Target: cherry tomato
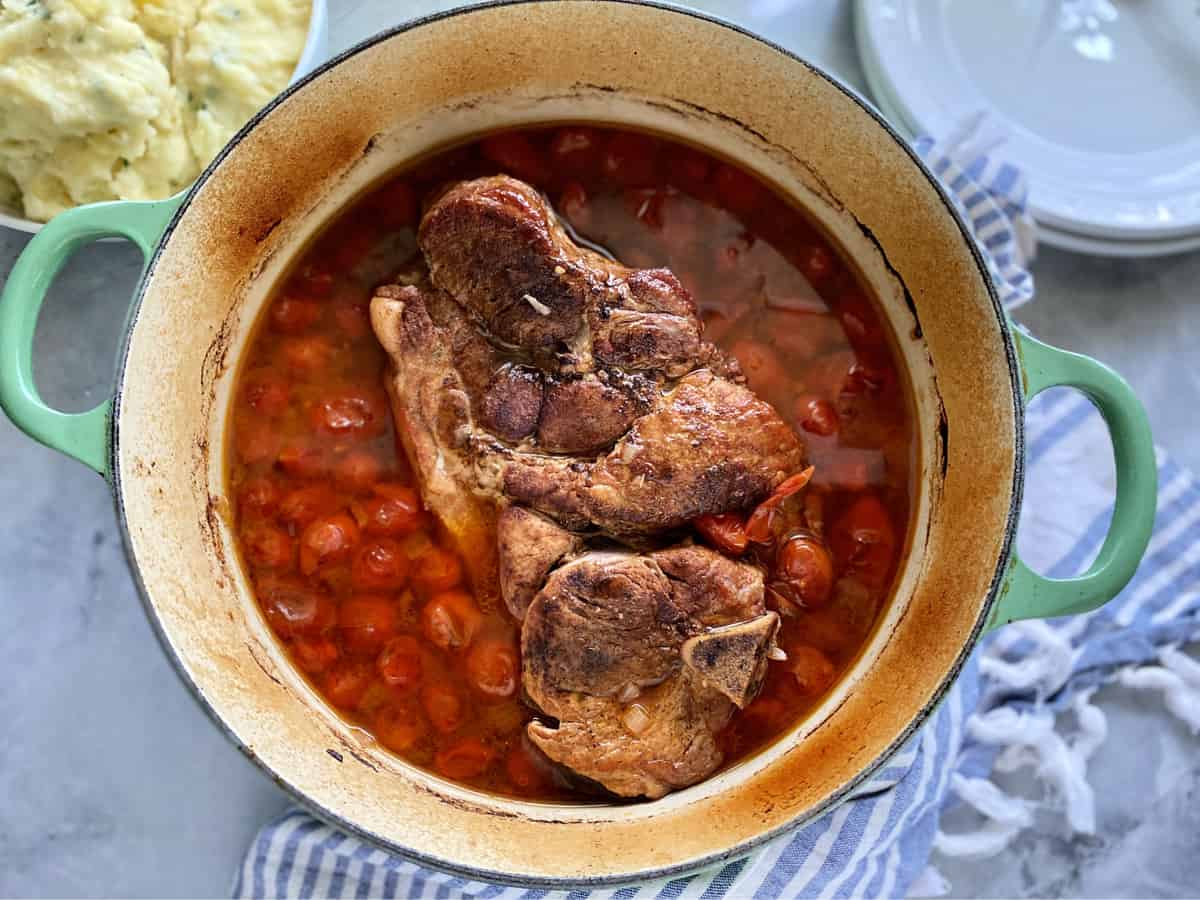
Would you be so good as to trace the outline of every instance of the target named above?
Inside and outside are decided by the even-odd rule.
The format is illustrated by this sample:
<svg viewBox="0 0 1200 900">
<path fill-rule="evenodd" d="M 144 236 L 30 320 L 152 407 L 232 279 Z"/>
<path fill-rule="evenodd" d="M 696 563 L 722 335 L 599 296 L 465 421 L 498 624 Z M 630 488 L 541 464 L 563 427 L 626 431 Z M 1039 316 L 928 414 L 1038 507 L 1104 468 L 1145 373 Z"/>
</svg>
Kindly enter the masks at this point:
<svg viewBox="0 0 1200 900">
<path fill-rule="evenodd" d="M 287 334 L 299 334 L 309 329 L 320 318 L 321 310 L 320 304 L 314 300 L 285 295 L 274 302 L 270 311 L 270 324 L 275 331 Z"/>
<path fill-rule="evenodd" d="M 844 309 L 839 316 L 844 331 L 853 344 L 862 344 L 868 340 L 870 327 L 858 311 L 850 309 Z"/>
<path fill-rule="evenodd" d="M 545 790 L 551 783 L 549 774 L 546 770 L 546 764 L 536 759 L 522 740 L 508 754 L 505 761 L 505 769 L 510 783 L 518 792 L 526 794 L 537 794 Z"/>
<path fill-rule="evenodd" d="M 352 339 L 360 339 L 371 333 L 371 328 L 368 304 L 361 302 L 346 302 L 337 304 L 334 308 L 334 318 L 338 326 L 344 334 Z"/>
<path fill-rule="evenodd" d="M 279 449 L 279 436 L 276 428 L 269 422 L 251 420 L 238 423 L 235 440 L 235 445 L 238 458 L 246 465 L 253 465 L 270 461 L 274 459 Z"/>
<path fill-rule="evenodd" d="M 787 650 L 788 659 L 785 664 L 792 673 L 798 685 L 803 693 L 810 696 L 818 695 L 824 692 L 833 682 L 836 672 L 834 665 L 824 653 L 814 647 L 806 645 L 790 646 Z"/>
<path fill-rule="evenodd" d="M 268 419 L 278 419 L 287 411 L 290 393 L 288 385 L 281 377 L 265 370 L 249 374 L 242 389 L 242 396 L 246 405 L 256 413 Z"/>
<path fill-rule="evenodd" d="M 269 623 L 276 632 L 284 637 L 318 634 L 334 624 L 337 614 L 334 602 L 326 592 L 309 584 L 294 576 L 282 575 L 260 576 L 256 581 L 257 596 Z"/>
<path fill-rule="evenodd" d="M 418 200 L 412 188 L 403 178 L 393 178 L 371 193 L 364 201 L 364 205 L 370 212 L 376 223 L 383 229 L 393 230 L 416 225 L 418 214 Z"/>
<path fill-rule="evenodd" d="M 882 390 L 886 385 L 890 374 L 887 369 L 860 362 L 855 362 L 848 371 L 842 388 L 844 392 L 851 394 L 876 393 Z"/>
<path fill-rule="evenodd" d="M 426 530 L 418 530 L 406 536 L 398 541 L 403 553 L 413 566 L 419 565 L 421 559 L 428 555 L 434 547 L 434 540 Z"/>
<path fill-rule="evenodd" d="M 653 231 L 662 231 L 664 222 L 663 210 L 668 195 L 658 188 L 632 188 L 626 190 L 623 195 L 623 202 L 628 212 L 635 218 Z"/>
<path fill-rule="evenodd" d="M 334 476 L 339 486 L 351 492 L 362 493 L 370 491 L 383 474 L 384 464 L 375 453 L 365 449 L 355 449 L 343 456 L 335 465 Z"/>
<path fill-rule="evenodd" d="M 290 567 L 295 557 L 295 548 L 287 532 L 273 525 L 261 522 L 253 522 L 243 529 L 241 535 L 242 543 L 248 559 L 253 566 L 279 569 Z"/>
<path fill-rule="evenodd" d="M 403 753 L 409 750 L 425 736 L 425 730 L 419 719 L 419 715 L 416 710 L 392 705 L 386 705 L 379 708 L 372 719 L 371 727 L 376 738 L 384 746 L 394 752 Z"/>
<path fill-rule="evenodd" d="M 351 660 L 343 659 L 335 663 L 325 674 L 322 684 L 324 694 L 334 705 L 344 709 L 353 710 L 360 704 L 372 680 L 372 669 L 368 664 L 360 660 Z"/>
<path fill-rule="evenodd" d="M 388 538 L 379 538 L 368 541 L 362 545 L 355 557 L 351 567 L 351 580 L 355 589 L 370 592 L 393 592 L 402 589 L 407 581 L 410 562 L 398 542 Z"/>
<path fill-rule="evenodd" d="M 347 558 L 359 539 L 359 528 L 352 517 L 343 512 L 317 519 L 306 527 L 300 539 L 299 567 L 302 573 L 309 575 L 316 571 L 318 567 Z"/>
<path fill-rule="evenodd" d="M 326 470 L 326 460 L 324 452 L 316 446 L 298 441 L 282 446 L 277 455 L 277 463 L 280 468 L 289 475 L 299 478 L 315 478 L 324 474 Z"/>
<path fill-rule="evenodd" d="M 787 379 L 785 371 L 777 356 L 770 347 L 760 342 L 747 339 L 736 341 L 731 349 L 732 355 L 738 360 L 751 388 L 756 391 L 765 391 L 783 384 Z"/>
<path fill-rule="evenodd" d="M 840 571 L 853 573 L 869 586 L 878 589 L 884 587 L 892 567 L 897 542 L 895 530 L 887 510 L 877 496 L 870 492 L 859 495 L 833 523 L 830 529 L 830 547 Z"/>
<path fill-rule="evenodd" d="M 716 170 L 713 181 L 719 201 L 726 208 L 740 218 L 745 219 L 753 213 L 764 203 L 764 189 L 758 181 L 738 168 L 723 163 Z"/>
<path fill-rule="evenodd" d="M 842 326 L 852 346 L 856 349 L 862 351 L 880 350 L 886 347 L 886 341 L 877 317 L 868 300 L 858 290 L 851 290 L 838 299 L 836 306 Z"/>
<path fill-rule="evenodd" d="M 745 551 L 748 543 L 744 517 L 738 513 L 725 513 L 721 514 L 700 516 L 694 523 L 697 529 L 707 542 L 723 553 L 734 557 L 739 556 Z"/>
<path fill-rule="evenodd" d="M 745 709 L 742 715 L 742 721 L 750 727 L 763 730 L 774 730 L 782 725 L 790 718 L 791 712 L 783 701 L 773 697 L 761 695 Z"/>
<path fill-rule="evenodd" d="M 592 222 L 592 211 L 587 193 L 583 186 L 577 182 L 570 182 L 564 188 L 555 207 L 557 212 L 563 216 L 576 228 L 586 231 Z"/>
<path fill-rule="evenodd" d="M 599 167 L 601 151 L 599 138 L 595 130 L 587 127 L 567 126 L 557 130 L 550 143 L 549 150 L 550 159 L 556 172 L 578 178 L 586 178 L 592 176 Z"/>
<path fill-rule="evenodd" d="M 812 397 L 803 397 L 797 402 L 796 415 L 802 429 L 810 433 L 826 437 L 836 434 L 839 428 L 839 418 L 836 410 L 832 404 L 826 400 Z"/>
<path fill-rule="evenodd" d="M 855 360 L 853 352 L 846 348 L 823 355 L 808 363 L 796 380 L 806 391 L 826 399 L 835 399 L 843 388 L 847 375 Z"/>
<path fill-rule="evenodd" d="M 344 647 L 350 652 L 371 655 L 377 655 L 398 629 L 400 614 L 398 606 L 390 597 L 371 594 L 355 594 L 343 600 L 338 611 L 338 623 Z"/>
<path fill-rule="evenodd" d="M 348 388 L 328 394 L 309 409 L 310 423 L 315 430 L 338 436 L 363 437 L 375 436 L 383 432 L 387 425 L 386 406 L 382 397 L 374 392 L 352 388 Z"/>
<path fill-rule="evenodd" d="M 875 451 L 854 452 L 847 449 L 822 464 L 821 475 L 824 483 L 837 489 L 857 493 L 864 491 L 881 478 L 881 461 L 874 455 Z"/>
<path fill-rule="evenodd" d="M 536 185 L 548 181 L 550 174 L 550 169 L 541 150 L 534 145 L 527 136 L 516 132 L 508 132 L 485 137 L 481 142 L 481 150 L 484 156 L 499 166 L 507 173 L 532 182 Z"/>
<path fill-rule="evenodd" d="M 704 331 L 704 336 L 706 340 L 719 343 L 732 329 L 738 322 L 745 309 L 731 305 L 721 309 L 707 309 L 703 311 Z"/>
<path fill-rule="evenodd" d="M 369 221 L 353 220 L 343 224 L 342 228 L 333 235 L 335 242 L 332 249 L 332 257 L 336 266 L 343 271 L 357 268 L 373 250 L 378 240 L 378 224 L 373 218 Z"/>
<path fill-rule="evenodd" d="M 328 368 L 333 356 L 333 348 L 326 337 L 317 335 L 290 338 L 280 344 L 284 362 L 294 373 L 301 375 L 312 375 Z"/>
<path fill-rule="evenodd" d="M 444 591 L 460 583 L 462 579 L 462 566 L 456 554 L 432 545 L 417 561 L 413 575 L 413 582 L 426 593 Z"/>
<path fill-rule="evenodd" d="M 496 700 L 512 697 L 516 693 L 520 672 L 519 652 L 512 641 L 499 638 L 490 638 L 473 642 L 466 661 L 468 680 L 473 688 L 486 697 Z"/>
<path fill-rule="evenodd" d="M 712 164 L 708 157 L 701 153 L 688 147 L 676 147 L 673 152 L 673 157 L 670 161 L 669 168 L 669 175 L 673 183 L 693 193 L 704 186 L 712 170 Z"/>
<path fill-rule="evenodd" d="M 440 773 L 452 779 L 464 779 L 477 777 L 489 768 L 494 758 L 494 753 L 479 738 L 466 738 L 436 754 L 435 765 Z"/>
<path fill-rule="evenodd" d="M 452 733 L 461 727 L 465 719 L 465 709 L 461 698 L 453 688 L 443 684 L 426 683 L 421 690 L 421 702 L 431 723 L 438 732 L 445 734 Z"/>
<path fill-rule="evenodd" d="M 610 137 L 605 147 L 602 162 L 603 172 L 609 178 L 625 186 L 634 187 L 645 186 L 654 181 L 657 169 L 658 142 L 649 136 L 626 132 L 617 132 Z"/>
<path fill-rule="evenodd" d="M 400 485 L 382 483 L 376 485 L 374 489 L 375 496 L 364 500 L 360 505 L 363 512 L 362 526 L 367 533 L 393 536 L 402 536 L 416 530 L 422 524 L 423 516 L 419 497 L 413 489 Z"/>
<path fill-rule="evenodd" d="M 287 290 L 309 298 L 322 298 L 328 296 L 332 290 L 334 279 L 333 273 L 322 264 L 308 261 L 294 273 L 288 283 Z"/>
<path fill-rule="evenodd" d="M 816 610 L 806 609 L 800 610 L 795 619 L 795 633 L 803 638 L 803 643 L 814 646 L 828 654 L 841 654 L 850 649 L 853 636 L 837 606 L 832 604 L 824 608 Z M 783 642 L 785 651 L 789 649 L 787 642 Z"/>
<path fill-rule="evenodd" d="M 429 641 L 443 650 L 457 650 L 468 646 L 474 638 L 482 622 L 482 614 L 471 595 L 460 589 L 443 591 L 433 596 L 425 605 L 422 611 L 422 630 Z"/>
<path fill-rule="evenodd" d="M 329 669 L 340 657 L 340 652 L 336 644 L 327 637 L 302 637 L 296 639 L 291 645 L 292 653 L 302 670 L 309 674 L 319 674 Z"/>
<path fill-rule="evenodd" d="M 333 511 L 338 506 L 338 500 L 332 489 L 326 484 L 315 484 L 292 489 L 283 495 L 279 503 L 279 519 L 297 528 L 305 526 L 320 516 Z"/>
<path fill-rule="evenodd" d="M 413 689 L 419 685 L 422 674 L 421 648 L 416 638 L 409 635 L 399 635 L 389 640 L 381 652 L 377 660 L 377 668 L 381 678 L 390 687 L 404 689 Z"/>
<path fill-rule="evenodd" d="M 690 253 L 696 245 L 706 239 L 699 233 L 700 226 L 701 206 L 692 199 L 671 190 L 660 193 L 664 200 L 658 210 L 662 225 L 662 240 L 671 255 L 675 257 Z M 694 274 L 684 271 L 680 280 L 690 291 L 708 293 L 708 287 L 700 282 Z"/>
<path fill-rule="evenodd" d="M 249 479 L 242 484 L 238 492 L 237 506 L 239 514 L 243 516 L 251 515 L 266 516 L 274 513 L 278 507 L 280 496 L 279 488 L 273 480 L 264 476 Z"/>
<path fill-rule="evenodd" d="M 413 488 L 405 484 L 393 482 L 382 482 L 375 486 L 374 491 L 377 495 L 392 499 L 401 499 L 408 503 L 420 508 L 420 500 Z"/>
<path fill-rule="evenodd" d="M 815 489 L 806 494 L 803 503 L 803 515 L 806 526 L 818 537 L 823 540 L 825 533 L 825 511 L 829 493 L 823 489 Z"/>
<path fill-rule="evenodd" d="M 796 254 L 796 263 L 806 278 L 815 285 L 821 285 L 833 274 L 835 263 L 831 253 L 827 248 L 819 244 L 802 246 Z"/>
<path fill-rule="evenodd" d="M 819 608 L 827 604 L 831 598 L 834 576 L 833 562 L 828 550 L 812 535 L 806 532 L 792 534 L 785 542 L 778 552 L 776 567 L 778 577 L 787 583 L 798 600 L 806 607 Z"/>
<path fill-rule="evenodd" d="M 755 213 L 752 218 L 757 235 L 763 240 L 773 246 L 781 248 L 795 248 L 809 244 L 822 243 L 824 239 L 811 224 L 790 203 L 775 196 L 769 189 L 763 186 Z M 830 283 L 822 286 L 823 291 L 832 291 L 834 284 L 832 278 Z"/>
</svg>

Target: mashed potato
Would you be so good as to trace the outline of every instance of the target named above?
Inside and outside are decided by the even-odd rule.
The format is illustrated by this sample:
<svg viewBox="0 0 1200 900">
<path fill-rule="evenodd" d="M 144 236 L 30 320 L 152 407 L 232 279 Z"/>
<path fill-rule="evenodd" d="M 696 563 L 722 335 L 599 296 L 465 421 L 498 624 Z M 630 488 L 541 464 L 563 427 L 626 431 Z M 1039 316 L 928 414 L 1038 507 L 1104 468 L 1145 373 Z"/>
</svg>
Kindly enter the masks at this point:
<svg viewBox="0 0 1200 900">
<path fill-rule="evenodd" d="M 190 183 L 243 123 L 288 83 L 306 39 L 310 9 L 309 0 L 0 0 L 0 206 L 40 221 L 78 204 L 115 199 L 161 199 Z"/>
</svg>

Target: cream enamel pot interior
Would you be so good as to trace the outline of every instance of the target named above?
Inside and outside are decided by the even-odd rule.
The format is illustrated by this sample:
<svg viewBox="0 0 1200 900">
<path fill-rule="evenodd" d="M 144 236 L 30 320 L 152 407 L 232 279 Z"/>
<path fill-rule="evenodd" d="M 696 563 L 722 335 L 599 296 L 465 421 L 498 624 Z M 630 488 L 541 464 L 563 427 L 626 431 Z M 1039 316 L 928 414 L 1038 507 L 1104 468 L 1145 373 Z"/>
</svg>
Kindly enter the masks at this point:
<svg viewBox="0 0 1200 900">
<path fill-rule="evenodd" d="M 416 860 L 484 879 L 555 885 L 616 883 L 718 863 L 831 808 L 886 759 L 933 709 L 983 630 L 1003 620 L 1088 610 L 1112 596 L 1128 580 L 1145 547 L 1154 511 L 1155 467 L 1145 415 L 1122 381 L 1098 363 L 1047 347 L 1013 330 L 998 305 L 985 268 L 946 198 L 906 146 L 865 104 L 827 75 L 760 39 L 693 13 L 640 3 L 548 1 L 474 7 L 416 22 L 361 44 L 298 84 L 243 130 L 186 196 L 157 204 L 112 204 L 75 210 L 55 220 L 28 245 L 0 299 L 0 399 L 15 422 L 35 437 L 80 459 L 110 478 L 148 612 L 180 673 L 212 716 L 245 753 L 323 817 Z M 911 538 L 894 597 L 858 663 L 815 712 L 772 748 L 690 789 L 651 803 L 583 806 L 525 803 L 471 792 L 405 764 L 335 715 L 289 665 L 258 612 L 235 553 L 224 475 L 224 425 L 237 363 L 269 288 L 307 238 L 357 192 L 413 156 L 480 131 L 524 123 L 589 119 L 644 127 L 702 144 L 763 175 L 813 213 L 860 267 L 879 297 L 911 379 L 920 441 Z M 1016 560 L 1011 543 L 1021 498 L 1023 408 L 1029 396 L 1054 383 L 1071 383 L 1090 394 L 1111 424 L 1118 469 L 1118 502 L 1110 539 L 1088 575 L 1064 583 L 1040 579 Z M 134 239 L 149 258 L 123 347 L 115 399 L 88 413 L 67 416 L 44 407 L 33 385 L 29 346 L 43 293 L 67 254 L 85 241 L 114 233 Z"/>
</svg>

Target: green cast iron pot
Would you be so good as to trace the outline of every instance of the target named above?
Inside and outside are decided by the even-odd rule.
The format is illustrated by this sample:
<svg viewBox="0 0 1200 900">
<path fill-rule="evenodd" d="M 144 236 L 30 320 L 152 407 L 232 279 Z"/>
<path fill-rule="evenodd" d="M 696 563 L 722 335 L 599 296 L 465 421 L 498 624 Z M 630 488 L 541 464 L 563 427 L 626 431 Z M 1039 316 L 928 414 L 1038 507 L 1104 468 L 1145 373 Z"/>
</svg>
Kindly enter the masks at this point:
<svg viewBox="0 0 1200 900">
<path fill-rule="evenodd" d="M 752 35 L 694 13 L 646 4 L 541 0 L 460 10 L 414 22 L 357 46 L 293 87 L 245 128 L 186 195 L 157 203 L 119 203 L 80 208 L 55 219 L 32 240 L 18 261 L 0 298 L 0 404 L 28 435 L 94 468 L 113 485 L 129 555 L 151 618 L 179 672 L 222 729 L 254 760 L 323 817 L 410 858 L 475 877 L 555 886 L 608 884 L 690 871 L 731 858 L 843 801 L 895 752 L 936 706 L 982 633 L 1015 619 L 1087 612 L 1113 597 L 1130 579 L 1148 543 L 1155 511 L 1156 465 L 1145 413 L 1123 379 L 1094 360 L 1045 345 L 1012 326 L 999 305 L 986 268 L 945 193 L 900 137 L 850 91 L 815 67 Z M 687 790 L 653 802 L 618 806 L 531 803 L 477 793 L 407 765 L 338 717 L 289 664 L 259 614 L 237 556 L 224 468 L 225 423 L 238 361 L 272 284 L 311 235 L 356 193 L 405 161 L 440 145 L 494 128 L 566 120 L 593 120 L 647 128 L 704 145 L 765 177 L 811 213 L 856 264 L 878 298 L 912 388 L 918 444 L 908 545 L 893 595 L 860 657 L 821 705 L 770 748 Z M 1078 388 L 1098 406 L 1111 432 L 1117 476 L 1114 519 L 1097 561 L 1080 577 L 1056 581 L 1033 573 L 1012 547 L 1023 484 L 1023 410 L 1029 399 L 1054 384 Z M 148 260 L 123 341 L 115 397 L 85 413 L 67 415 L 43 404 L 32 378 L 31 344 L 43 296 L 64 261 L 83 243 L 115 234 L 133 240 Z"/>
</svg>

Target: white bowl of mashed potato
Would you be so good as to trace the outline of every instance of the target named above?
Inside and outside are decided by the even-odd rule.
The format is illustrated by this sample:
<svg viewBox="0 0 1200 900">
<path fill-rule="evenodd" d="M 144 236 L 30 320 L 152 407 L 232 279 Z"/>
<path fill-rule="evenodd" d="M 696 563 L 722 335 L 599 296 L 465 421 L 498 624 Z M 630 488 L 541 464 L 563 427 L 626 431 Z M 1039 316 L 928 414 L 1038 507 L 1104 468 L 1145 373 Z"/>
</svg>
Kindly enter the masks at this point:
<svg viewBox="0 0 1200 900">
<path fill-rule="evenodd" d="M 291 82 L 313 69 L 325 57 L 326 0 L 0 0 L 0 225 L 31 232 L 58 213 L 83 204 L 103 201 L 163 199 L 187 188 L 241 126 Z"/>
</svg>

